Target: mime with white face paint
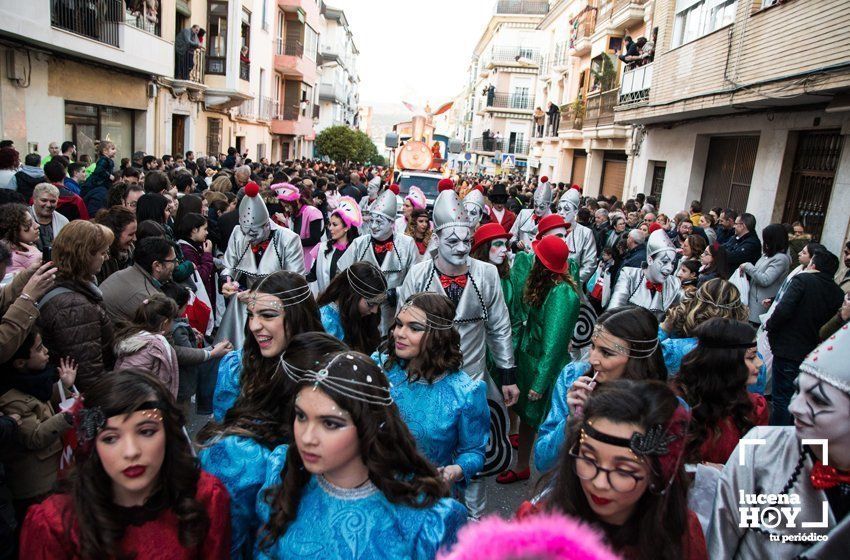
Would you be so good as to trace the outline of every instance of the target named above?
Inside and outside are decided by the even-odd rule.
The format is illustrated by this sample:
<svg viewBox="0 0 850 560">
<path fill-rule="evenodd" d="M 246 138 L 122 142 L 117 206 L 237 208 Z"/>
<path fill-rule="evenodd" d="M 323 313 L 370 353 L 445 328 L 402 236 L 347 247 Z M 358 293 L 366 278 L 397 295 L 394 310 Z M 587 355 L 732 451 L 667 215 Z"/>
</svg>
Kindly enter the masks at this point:
<svg viewBox="0 0 850 560">
<path fill-rule="evenodd" d="M 579 276 L 582 286 L 590 279 L 596 269 L 597 249 L 593 233 L 591 229 L 577 222 L 576 218 L 580 203 L 580 195 L 578 190 L 570 188 L 560 198 L 556 207 L 556 212 L 566 221 L 572 225 L 565 240 L 570 250 L 570 259 L 575 260 L 579 267 Z"/>
<path fill-rule="evenodd" d="M 521 209 L 510 231 L 513 237 L 515 250 L 529 252 L 532 250 L 531 245 L 537 234 L 537 223 L 546 216 L 551 214 L 552 192 L 551 186 L 546 177 L 543 177 L 534 192 L 533 197 L 533 209 Z"/>
<path fill-rule="evenodd" d="M 485 205 L 484 196 L 478 188 L 471 189 L 463 199 L 463 205 L 468 215 L 473 232 L 480 226 L 486 210 Z"/>
<path fill-rule="evenodd" d="M 727 462 L 720 479 L 707 535 L 708 557 L 713 558 L 747 559 L 754 558 L 789 559 L 793 558 L 824 559 L 846 558 L 850 545 L 850 413 L 850 329 L 846 325 L 808 355 L 801 365 L 795 394 L 788 408 L 794 419 L 794 426 L 763 426 L 753 428 L 739 443 Z M 742 528 L 741 508 L 765 511 L 769 505 L 749 503 L 752 499 L 766 494 L 783 495 L 798 499 L 799 504 L 774 506 L 780 511 L 785 507 L 795 517 L 792 524 L 783 513 L 776 527 Z"/>
<path fill-rule="evenodd" d="M 216 341 L 230 340 L 236 348 L 241 348 L 244 337 L 244 327 L 247 316 L 245 303 L 238 302 L 234 294 L 238 291 L 252 288 L 256 283 L 272 273 L 284 270 L 306 275 L 300 236 L 288 228 L 281 227 L 269 219 L 269 213 L 259 193 L 259 186 L 254 183 L 248 183 L 245 188 L 245 195 L 239 205 L 239 225 L 232 233 L 222 260 L 226 266 L 220 274 L 226 281 L 222 288 L 223 295 L 231 297 L 216 337 Z"/>
<path fill-rule="evenodd" d="M 679 301 L 680 281 L 674 275 L 676 251 L 670 239 L 663 230 L 656 230 L 649 237 L 647 243 L 647 265 L 643 268 L 626 267 L 621 270 L 608 305 L 609 309 L 631 304 L 643 307 L 654 313 L 661 321 L 667 310 Z"/>
<path fill-rule="evenodd" d="M 396 290 L 401 286 L 419 254 L 414 241 L 410 236 L 393 234 L 398 204 L 395 194 L 389 190 L 384 190 L 370 207 L 369 233 L 356 238 L 339 260 L 338 268 L 340 272 L 349 267 L 352 263 L 362 261 L 371 263 L 381 270 L 387 283 L 388 291 L 388 301 L 382 304 L 381 315 L 381 333 L 385 334 L 396 313 L 395 302 Z"/>
<path fill-rule="evenodd" d="M 455 325 L 460 335 L 463 370 L 474 379 L 482 379 L 487 382 L 492 428 L 483 474 L 495 474 L 508 467 L 511 459 L 511 449 L 508 440 L 508 420 L 506 406 L 514 403 L 518 395 L 515 379 L 510 317 L 502 291 L 499 275 L 495 265 L 468 257 L 474 240 L 469 220 L 465 209 L 453 190 L 441 192 L 434 204 L 433 216 L 439 241 L 437 258 L 419 263 L 412 268 L 398 294 L 398 301 L 403 303 L 412 293 L 433 292 L 448 296 L 456 305 Z M 484 485 L 473 480 L 466 492 L 466 505 L 472 517 L 482 516 L 485 506 Z M 492 378 L 488 373 L 486 358 L 488 351 L 495 365 Z M 500 381 L 500 387 L 494 383 L 493 376 Z"/>
</svg>

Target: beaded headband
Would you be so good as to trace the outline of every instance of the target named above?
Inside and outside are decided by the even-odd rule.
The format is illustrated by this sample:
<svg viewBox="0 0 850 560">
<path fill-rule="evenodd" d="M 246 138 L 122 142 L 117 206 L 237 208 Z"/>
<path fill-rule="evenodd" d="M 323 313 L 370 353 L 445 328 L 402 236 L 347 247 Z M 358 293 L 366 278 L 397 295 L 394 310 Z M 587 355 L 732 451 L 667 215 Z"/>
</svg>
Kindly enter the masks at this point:
<svg viewBox="0 0 850 560">
<path fill-rule="evenodd" d="M 297 383 L 305 381 L 314 383 L 314 388 L 321 387 L 346 397 L 373 405 L 382 406 L 389 406 L 394 403 L 389 388 L 372 383 L 372 376 L 366 376 L 366 382 L 359 381 L 332 374 L 334 369 L 349 367 L 356 371 L 358 366 L 354 361 L 354 355 L 346 352 L 340 352 L 325 367 L 317 371 L 301 369 L 285 361 L 281 355 L 279 362 L 281 367 L 289 379 Z M 376 392 L 365 391 L 366 387 Z"/>
<path fill-rule="evenodd" d="M 617 337 L 629 343 L 631 348 L 615 343 L 612 339 L 615 335 L 611 334 L 603 325 L 597 325 L 591 337 L 594 341 L 600 337 L 605 339 L 606 343 L 610 345 L 615 352 L 631 359 L 640 359 L 647 358 L 653 354 L 657 349 L 659 345 L 659 341 L 657 337 L 643 340 Z M 634 345 L 652 345 L 648 348 L 635 348 Z"/>
<path fill-rule="evenodd" d="M 382 273 L 379 269 L 370 263 L 363 263 L 374 269 L 378 273 L 377 277 L 380 278 L 381 286 L 377 289 L 358 277 L 352 271 L 352 267 L 346 268 L 346 275 L 350 288 L 361 297 L 365 299 L 368 304 L 373 305 L 381 304 L 386 301 L 387 297 L 386 295 L 387 285 Z"/>
<path fill-rule="evenodd" d="M 720 304 L 702 297 L 699 291 L 697 291 L 694 297 L 699 301 L 717 308 L 724 309 L 735 309 L 741 307 L 743 304 L 739 298 L 728 304 Z"/>
<path fill-rule="evenodd" d="M 454 319 L 447 319 L 428 312 L 422 308 L 415 305 L 417 299 L 427 292 L 413 295 L 402 306 L 399 312 L 406 310 L 411 307 L 415 307 L 425 315 L 426 321 L 426 325 L 429 329 L 438 330 L 451 330 L 455 325 Z M 437 295 L 439 294 L 434 294 L 428 293 L 431 295 Z"/>
<path fill-rule="evenodd" d="M 308 284 L 273 293 L 259 292 L 259 290 L 269 277 L 268 275 L 259 283 L 247 299 L 246 304 L 249 310 L 253 310 L 259 297 L 265 295 L 273 296 L 279 299 L 280 302 L 274 301 L 264 302 L 267 306 L 281 311 L 288 307 L 302 303 L 312 296 L 312 292 Z"/>
<path fill-rule="evenodd" d="M 77 436 L 78 440 L 82 445 L 91 442 L 105 427 L 109 418 L 125 414 L 131 414 L 135 412 L 143 411 L 147 417 L 155 420 L 162 421 L 162 413 L 159 411 L 165 407 L 164 403 L 160 401 L 147 401 L 130 411 L 107 409 L 98 406 L 82 408 L 78 413 L 77 424 Z"/>
</svg>

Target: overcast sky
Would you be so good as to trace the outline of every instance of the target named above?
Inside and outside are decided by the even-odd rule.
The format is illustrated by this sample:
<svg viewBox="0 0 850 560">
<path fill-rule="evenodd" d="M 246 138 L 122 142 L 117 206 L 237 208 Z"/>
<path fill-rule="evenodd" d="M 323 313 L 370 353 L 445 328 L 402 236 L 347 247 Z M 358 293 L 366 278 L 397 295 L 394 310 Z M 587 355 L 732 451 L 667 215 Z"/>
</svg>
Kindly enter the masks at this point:
<svg viewBox="0 0 850 560">
<path fill-rule="evenodd" d="M 428 101 L 433 109 L 452 99 L 463 86 L 467 67 L 473 49 L 491 15 L 495 5 L 495 0 L 431 0 L 427 2 L 416 2 L 408 0 L 329 0 L 328 5 L 345 10 L 359 53 L 357 64 L 360 81 L 360 104 L 398 103 L 403 100 L 422 106 Z"/>
</svg>

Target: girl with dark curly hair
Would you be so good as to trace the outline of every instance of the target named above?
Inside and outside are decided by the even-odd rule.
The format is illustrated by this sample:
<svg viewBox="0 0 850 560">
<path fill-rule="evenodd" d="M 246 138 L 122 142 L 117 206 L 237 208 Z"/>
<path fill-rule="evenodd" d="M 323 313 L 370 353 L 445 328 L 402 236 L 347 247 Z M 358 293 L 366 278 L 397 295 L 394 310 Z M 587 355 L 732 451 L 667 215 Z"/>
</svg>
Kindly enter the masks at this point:
<svg viewBox="0 0 850 560">
<path fill-rule="evenodd" d="M 697 346 L 683 358 L 676 384 L 686 402 L 691 405 L 693 414 L 687 451 L 688 463 L 707 462 L 724 465 L 741 437 L 756 425 L 768 425 L 769 410 L 764 397 L 747 391 L 747 386 L 757 381 L 762 363 L 756 349 L 756 331 L 745 322 L 722 318 L 713 318 L 697 327 L 695 332 L 698 342 Z"/>
<path fill-rule="evenodd" d="M 21 557 L 36 559 L 86 559 L 148 557 L 155 550 L 159 559 L 176 560 L 198 558 L 223 560 L 229 557 L 230 529 L 229 497 L 223 483 L 200 469 L 184 431 L 184 419 L 172 395 L 162 382 L 149 373 L 135 370 L 119 370 L 101 378 L 89 388 L 77 420 L 79 444 L 76 453 L 76 467 L 61 491 L 40 504 L 31 507 L 24 522 L 21 537 Z"/>
<path fill-rule="evenodd" d="M 353 349 L 366 354 L 376 351 L 381 340 L 379 328 L 380 322 L 380 306 L 386 299 L 387 285 L 381 271 L 372 264 L 364 261 L 355 263 L 334 278 L 328 287 L 319 297 L 317 303 L 320 309 L 321 318 L 325 331 L 344 341 Z"/>
<path fill-rule="evenodd" d="M 243 348 L 229 353 L 221 360 L 213 402 L 213 414 L 216 421 L 222 421 L 227 411 L 233 407 L 238 398 L 254 399 L 265 393 L 272 378 L 277 370 L 278 359 L 294 336 L 304 332 L 324 332 L 315 300 L 304 277 L 294 272 L 280 271 L 261 279 L 253 290 L 240 293 L 238 297 L 247 305 L 247 319 L 244 329 L 245 342 Z"/>
<path fill-rule="evenodd" d="M 615 380 L 607 383 L 588 398 L 583 418 L 571 421 L 557 470 L 553 472 L 554 488 L 546 498 L 545 509 L 565 514 L 599 528 L 608 544 L 622 557 L 629 560 L 707 560 L 705 539 L 697 516 L 687 508 L 687 483 L 683 467 L 689 414 L 670 388 L 661 382 L 647 381 Z"/>
<path fill-rule="evenodd" d="M 308 368 L 281 360 L 281 374 L 290 379 L 293 387 L 285 408 L 287 425 L 292 427 L 292 446 L 282 445 L 273 451 L 267 463 L 265 482 L 257 502 L 257 512 L 262 524 L 254 558 L 394 558 L 433 559 L 440 548 L 451 546 L 458 530 L 466 521 L 466 512 L 460 504 L 447 497 L 448 488 L 436 468 L 417 451 L 416 442 L 393 404 L 390 385 L 382 370 L 364 355 L 351 350 L 327 356 Z"/>
<path fill-rule="evenodd" d="M 5 204 L 0 207 L 0 240 L 5 241 L 12 254 L 12 259 L 6 270 L 7 274 L 14 274 L 28 268 L 35 263 L 41 260 L 42 254 L 35 244 L 39 237 L 39 229 L 27 206 L 20 204 Z"/>
<path fill-rule="evenodd" d="M 390 328 L 387 353 L 375 353 L 372 358 L 382 366 L 390 381 L 392 395 L 420 450 L 440 471 L 444 479 L 450 483 L 468 481 L 482 470 L 489 433 L 490 415 L 486 397 L 486 384 L 480 380 L 474 380 L 461 370 L 460 337 L 454 325 L 455 307 L 451 300 L 443 295 L 425 292 L 411 295 L 404 303 Z"/>
<path fill-rule="evenodd" d="M 561 371 L 555 383 L 550 409 L 540 429 L 534 448 L 535 465 L 540 472 L 550 470 L 555 464 L 563 446 L 567 420 L 571 415 L 580 414 L 586 398 L 596 387 L 614 379 L 649 380 L 667 381 L 667 373 L 658 337 L 658 323 L 653 313 L 641 307 L 628 306 L 611 309 L 599 316 L 591 341 L 591 349 L 587 360 L 570 363 Z"/>
<path fill-rule="evenodd" d="M 564 240 L 556 235 L 551 235 L 532 242 L 535 257 L 521 296 L 528 312 L 524 325 L 520 328 L 516 344 L 517 382 L 520 392 L 519 399 L 513 408 L 520 420 L 517 461 L 513 469 L 506 470 L 497 477 L 497 483 L 506 484 L 528 479 L 530 475 L 529 464 L 532 446 L 537 432 L 549 408 L 554 385 L 559 373 L 570 361 L 568 340 L 574 330 L 578 317 L 580 304 L 578 287 L 569 271 L 569 249 Z"/>
<path fill-rule="evenodd" d="M 225 485 L 231 497 L 231 558 L 249 558 L 253 550 L 255 536 L 259 526 L 255 511 L 256 500 L 265 477 L 266 461 L 273 450 L 279 445 L 291 443 L 291 426 L 284 423 L 292 383 L 282 371 L 272 376 L 266 390 L 251 397 L 239 398 L 220 423 L 211 422 L 199 434 L 198 439 L 204 447 L 199 454 L 202 467 L 208 472 L 218 477 Z M 281 358 L 299 368 L 309 368 L 328 354 L 347 350 L 346 346 L 336 338 L 324 333 L 303 333 L 294 337 Z"/>
</svg>

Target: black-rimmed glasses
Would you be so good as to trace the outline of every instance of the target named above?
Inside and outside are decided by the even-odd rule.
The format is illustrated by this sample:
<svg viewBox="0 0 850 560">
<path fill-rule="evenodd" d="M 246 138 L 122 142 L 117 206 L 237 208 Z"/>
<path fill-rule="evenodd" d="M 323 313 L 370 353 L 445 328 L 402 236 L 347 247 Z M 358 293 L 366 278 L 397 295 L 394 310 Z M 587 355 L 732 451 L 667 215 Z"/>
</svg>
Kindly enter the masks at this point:
<svg viewBox="0 0 850 560">
<path fill-rule="evenodd" d="M 601 467 L 594 460 L 584 457 L 573 451 L 568 453 L 574 460 L 574 469 L 575 473 L 580 479 L 590 481 L 595 479 L 601 471 L 605 473 L 609 485 L 615 492 L 624 493 L 630 492 L 636 488 L 638 483 L 646 478 L 645 477 L 620 469 L 609 469 Z"/>
</svg>

